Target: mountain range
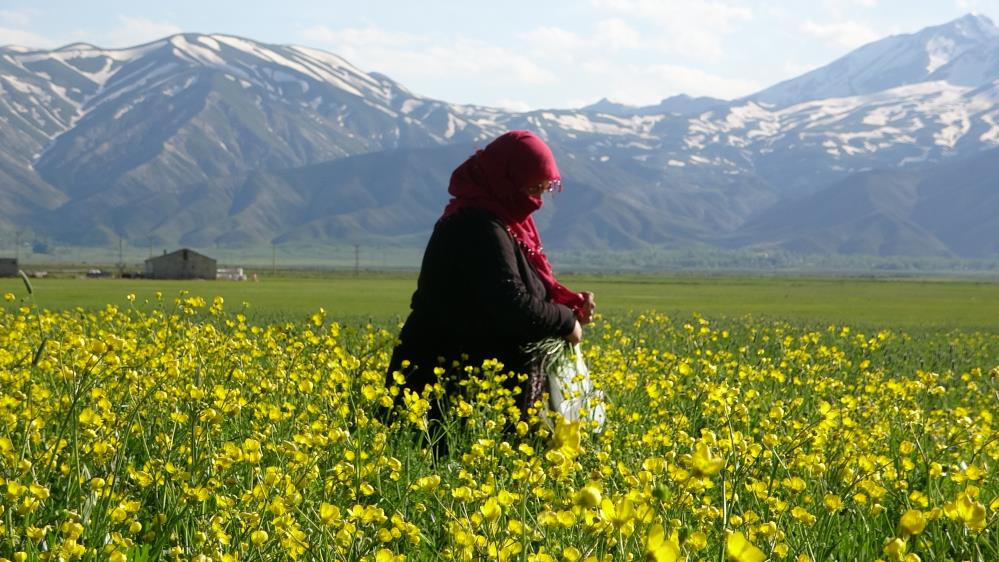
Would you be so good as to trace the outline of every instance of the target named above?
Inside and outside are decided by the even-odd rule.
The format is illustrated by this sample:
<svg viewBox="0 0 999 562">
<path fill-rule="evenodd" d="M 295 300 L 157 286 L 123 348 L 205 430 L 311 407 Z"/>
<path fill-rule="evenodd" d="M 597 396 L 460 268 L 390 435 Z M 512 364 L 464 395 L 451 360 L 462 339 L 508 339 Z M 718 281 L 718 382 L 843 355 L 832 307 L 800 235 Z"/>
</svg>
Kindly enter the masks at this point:
<svg viewBox="0 0 999 562">
<path fill-rule="evenodd" d="M 675 96 L 648 107 L 631 107 L 604 100 L 584 108 L 516 112 L 419 97 L 385 75 L 363 72 L 335 54 L 299 46 L 270 45 L 227 35 L 180 34 L 128 49 L 106 49 L 79 43 L 48 51 L 9 46 L 0 49 L 0 230 L 27 229 L 67 244 L 98 245 L 117 239 L 197 246 L 367 240 L 376 239 L 421 244 L 443 207 L 450 170 L 505 129 L 531 129 L 546 138 L 557 156 L 567 190 L 550 199 L 537 218 L 548 247 L 600 249 L 704 246 L 813 253 L 993 258 L 999 255 L 999 27 L 984 16 L 969 15 L 945 24 L 868 44 L 823 67 L 737 100 Z"/>
</svg>

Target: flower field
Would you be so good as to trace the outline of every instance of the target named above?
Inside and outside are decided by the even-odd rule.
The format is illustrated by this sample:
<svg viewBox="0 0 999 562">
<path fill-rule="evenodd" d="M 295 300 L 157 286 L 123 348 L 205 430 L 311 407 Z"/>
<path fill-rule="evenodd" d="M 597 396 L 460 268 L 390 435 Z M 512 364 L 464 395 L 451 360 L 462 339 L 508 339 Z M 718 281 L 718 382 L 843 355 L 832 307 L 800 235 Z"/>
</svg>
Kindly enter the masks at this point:
<svg viewBox="0 0 999 562">
<path fill-rule="evenodd" d="M 100 310 L 45 311 L 9 293 L 0 308 L 0 559 L 5 560 L 538 560 L 999 560 L 999 427 L 999 337 L 996 333 L 863 331 L 842 325 L 811 327 L 757 319 L 673 318 L 652 313 L 599 318 L 587 332 L 584 348 L 591 375 L 606 395 L 606 424 L 599 434 L 577 424 L 521 421 L 502 383 L 503 366 L 488 363 L 469 377 L 446 415 L 447 454 L 435 459 L 426 420 L 435 394 L 398 396 L 384 385 L 384 371 L 398 326 L 341 324 L 321 311 L 299 320 L 257 324 L 216 300 L 187 295 L 163 298 L 152 308 L 108 305 Z"/>
</svg>

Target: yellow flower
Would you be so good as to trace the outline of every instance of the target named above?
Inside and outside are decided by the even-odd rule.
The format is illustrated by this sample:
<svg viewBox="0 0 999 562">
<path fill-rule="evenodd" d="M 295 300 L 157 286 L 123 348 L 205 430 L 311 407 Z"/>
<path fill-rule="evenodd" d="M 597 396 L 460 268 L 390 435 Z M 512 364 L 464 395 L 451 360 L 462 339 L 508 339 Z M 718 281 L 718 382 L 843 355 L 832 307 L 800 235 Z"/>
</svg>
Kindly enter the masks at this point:
<svg viewBox="0 0 999 562">
<path fill-rule="evenodd" d="M 375 555 L 375 562 L 401 562 L 406 559 L 405 555 L 396 555 L 390 550 L 383 548 L 377 551 Z"/>
<path fill-rule="evenodd" d="M 794 518 L 803 523 L 807 525 L 813 525 L 816 521 L 818 519 L 804 508 L 800 506 L 797 506 L 792 509 L 791 513 Z"/>
<path fill-rule="evenodd" d="M 15 500 L 21 496 L 25 491 L 26 487 L 17 482 L 13 481 L 8 481 L 6 493 L 7 497 L 11 500 Z"/>
<path fill-rule="evenodd" d="M 982 480 L 986 474 L 984 470 L 975 465 L 970 465 L 965 470 L 962 475 L 966 479 L 970 481 L 975 481 Z"/>
<path fill-rule="evenodd" d="M 842 509 L 843 507 L 843 503 L 840 497 L 836 495 L 832 494 L 826 494 L 823 499 L 823 502 L 829 512 L 833 513 Z"/>
<path fill-rule="evenodd" d="M 31 483 L 28 488 L 31 494 L 37 498 L 42 500 L 47 499 L 50 495 L 48 488 L 35 483 Z"/>
<path fill-rule="evenodd" d="M 699 441 L 691 458 L 691 466 L 694 476 L 699 477 L 704 477 L 711 476 L 720 472 L 724 465 L 724 459 L 714 456 L 708 446 L 702 442 Z"/>
<path fill-rule="evenodd" d="M 979 532 L 985 529 L 986 523 L 985 518 L 986 512 L 984 504 L 977 502 L 967 493 L 962 493 L 959 497 L 952 502 L 947 503 L 944 508 L 945 514 L 951 519 L 964 522 L 971 532 Z"/>
<path fill-rule="evenodd" d="M 645 554 L 645 560 L 653 562 L 676 562 L 680 556 L 680 548 L 675 537 L 666 538 L 662 525 L 656 524 L 651 528 L 646 541 Z"/>
<path fill-rule="evenodd" d="M 736 532 L 728 535 L 725 547 L 726 559 L 730 562 L 762 562 L 766 559 L 766 555 L 757 547 L 748 541 L 742 532 Z"/>
<path fill-rule="evenodd" d="M 554 444 L 556 449 L 560 451 L 568 457 L 572 458 L 578 455 L 581 451 L 581 444 L 580 425 L 580 421 L 568 422 L 559 417 L 554 430 Z"/>
<path fill-rule="evenodd" d="M 906 536 L 920 534 L 925 528 L 927 522 L 922 512 L 914 509 L 910 509 L 901 516 L 899 524 L 903 534 Z"/>
<path fill-rule="evenodd" d="M 556 520 L 558 524 L 567 529 L 570 528 L 576 524 L 577 519 L 572 511 L 559 511 L 556 515 Z"/>
<path fill-rule="evenodd" d="M 887 541 L 883 549 L 884 554 L 895 560 L 901 560 L 907 549 L 907 544 L 903 539 L 896 537 Z"/>
<path fill-rule="evenodd" d="M 31 526 L 26 529 L 26 535 L 31 541 L 38 542 L 45 538 L 45 536 L 48 530 L 48 526 L 41 528 Z"/>
<path fill-rule="evenodd" d="M 495 497 L 491 497 L 480 507 L 480 511 L 487 521 L 491 523 L 497 520 L 502 514 L 502 508 Z"/>
<path fill-rule="evenodd" d="M 616 527 L 621 527 L 631 521 L 635 516 L 634 504 L 630 499 L 626 498 L 621 499 L 616 505 L 608 498 L 604 498 L 601 503 L 601 515 L 603 519 L 611 523 Z"/>
<path fill-rule="evenodd" d="M 269 536 L 267 532 L 263 530 L 256 530 L 251 533 L 250 538 L 252 545 L 258 546 L 264 543 L 268 540 Z"/>
<path fill-rule="evenodd" d="M 684 542 L 684 546 L 693 551 L 700 551 L 707 547 L 708 542 L 706 533 L 699 531 L 695 531 L 688 536 Z"/>
<path fill-rule="evenodd" d="M 441 481 L 440 475 L 430 475 L 432 476 L 419 477 L 414 483 L 410 485 L 410 489 L 416 491 L 432 491 L 438 487 Z"/>
<path fill-rule="evenodd" d="M 602 498 L 601 491 L 596 486 L 584 486 L 576 495 L 576 503 L 584 507 L 594 508 L 601 504 Z"/>
<path fill-rule="evenodd" d="M 341 516 L 341 511 L 338 507 L 328 503 L 324 502 L 321 503 L 319 512 L 322 523 L 326 526 L 332 526 Z"/>
</svg>

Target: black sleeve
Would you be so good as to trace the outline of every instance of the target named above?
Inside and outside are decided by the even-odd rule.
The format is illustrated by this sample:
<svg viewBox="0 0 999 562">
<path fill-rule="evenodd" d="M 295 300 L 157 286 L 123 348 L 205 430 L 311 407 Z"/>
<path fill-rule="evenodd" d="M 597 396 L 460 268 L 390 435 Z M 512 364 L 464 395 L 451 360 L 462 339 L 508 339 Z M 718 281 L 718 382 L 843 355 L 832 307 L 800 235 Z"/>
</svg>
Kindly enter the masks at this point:
<svg viewBox="0 0 999 562">
<path fill-rule="evenodd" d="M 475 220 L 467 223 L 464 254 L 476 295 L 476 300 L 483 307 L 483 311 L 467 311 L 468 314 L 482 314 L 486 320 L 493 323 L 492 329 L 498 334 L 502 334 L 513 340 L 528 342 L 550 337 L 560 337 L 570 334 L 575 324 L 575 315 L 569 307 L 548 302 L 542 296 L 532 295 L 525 285 L 518 264 L 517 254 L 519 250 L 512 238 L 501 225 L 492 220 Z"/>
</svg>

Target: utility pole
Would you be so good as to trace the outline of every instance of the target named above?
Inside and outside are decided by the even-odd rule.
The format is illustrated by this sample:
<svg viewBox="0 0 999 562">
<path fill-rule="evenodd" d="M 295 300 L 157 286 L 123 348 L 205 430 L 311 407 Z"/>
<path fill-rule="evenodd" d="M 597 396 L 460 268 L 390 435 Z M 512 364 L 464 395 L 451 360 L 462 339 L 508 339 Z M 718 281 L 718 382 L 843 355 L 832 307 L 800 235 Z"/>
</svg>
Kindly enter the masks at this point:
<svg viewBox="0 0 999 562">
<path fill-rule="evenodd" d="M 118 263 L 118 268 L 119 278 L 122 277 L 123 272 L 124 268 L 123 255 L 123 241 L 121 236 L 119 234 Z"/>
<path fill-rule="evenodd" d="M 16 231 L 15 254 L 15 260 L 19 262 L 20 245 L 21 235 L 21 230 Z"/>
<path fill-rule="evenodd" d="M 360 245 L 355 243 L 355 265 L 354 272 L 355 276 L 359 276 L 360 254 Z"/>
<path fill-rule="evenodd" d="M 273 276 L 276 272 L 276 243 L 272 241 L 272 274 Z"/>
</svg>

